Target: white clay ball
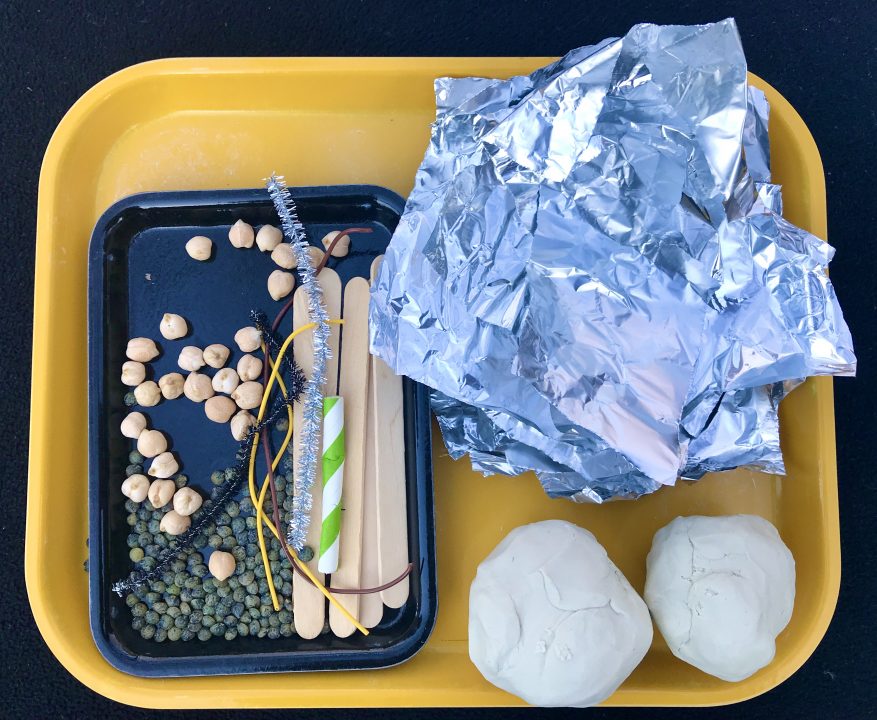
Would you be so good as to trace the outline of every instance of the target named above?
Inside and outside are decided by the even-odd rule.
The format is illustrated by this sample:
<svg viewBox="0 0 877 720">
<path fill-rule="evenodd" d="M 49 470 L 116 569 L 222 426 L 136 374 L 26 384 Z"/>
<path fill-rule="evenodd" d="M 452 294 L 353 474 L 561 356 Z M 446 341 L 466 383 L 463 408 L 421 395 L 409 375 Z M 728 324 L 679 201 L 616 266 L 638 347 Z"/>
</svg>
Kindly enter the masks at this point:
<svg viewBox="0 0 877 720">
<path fill-rule="evenodd" d="M 677 518 L 656 533 L 647 560 L 647 577 L 644 596 L 659 629 L 674 655 L 705 672 L 727 681 L 741 681 L 771 662 L 775 654 L 775 638 L 789 623 L 795 598 L 795 568 L 794 559 L 773 525 L 763 518 L 750 515 L 717 517 L 694 516 Z"/>
<path fill-rule="evenodd" d="M 479 566 L 469 594 L 469 655 L 486 680 L 536 706 L 588 707 L 608 698 L 643 659 L 652 641 L 652 624 L 645 604 L 590 532 L 564 521 L 552 520 L 522 526 L 512 531 Z"/>
</svg>

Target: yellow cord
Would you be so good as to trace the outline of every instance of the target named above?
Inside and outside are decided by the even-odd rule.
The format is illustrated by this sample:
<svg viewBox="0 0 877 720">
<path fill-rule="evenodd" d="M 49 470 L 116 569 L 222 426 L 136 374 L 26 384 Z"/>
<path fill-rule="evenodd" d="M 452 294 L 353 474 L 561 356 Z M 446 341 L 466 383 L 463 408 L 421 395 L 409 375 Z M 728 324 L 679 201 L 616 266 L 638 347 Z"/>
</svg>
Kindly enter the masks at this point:
<svg viewBox="0 0 877 720">
<path fill-rule="evenodd" d="M 278 599 L 265 543 L 262 525 L 262 521 L 267 519 L 262 511 L 266 491 L 269 486 L 267 474 L 257 501 L 254 495 L 254 489 L 251 485 L 251 498 L 254 504 L 258 508 L 257 521 L 257 535 L 263 563 L 266 573 L 266 579 L 275 612 L 280 610 L 280 604 Z M 276 468 L 291 439 L 293 430 L 293 415 L 292 406 L 287 404 L 288 426 L 287 432 L 281 447 L 272 464 L 272 472 Z M 250 460 L 250 477 L 252 478 L 254 471 L 256 453 L 255 452 L 258 439 L 258 435 L 255 440 Z M 287 399 L 287 390 L 282 378 L 278 376 L 280 386 L 283 398 Z M 269 356 L 263 343 L 262 348 L 267 361 Z M 272 532 L 277 536 L 277 530 L 271 525 Z"/>
<path fill-rule="evenodd" d="M 274 589 L 261 526 L 263 522 L 277 539 L 280 540 L 279 532 L 264 512 L 262 508 L 268 484 L 267 474 L 257 499 L 255 492 L 255 482 L 254 473 L 256 452 L 259 439 L 258 434 L 254 439 L 254 444 L 251 454 L 248 480 L 250 495 L 256 511 L 258 533 L 263 562 L 266 568 L 266 575 L 276 611 L 280 609 Z M 257 422 L 262 420 L 274 382 L 279 381 L 285 398 L 286 390 L 278 373 L 283 358 L 290 344 L 296 336 L 305 331 L 316 327 L 316 323 L 309 323 L 297 329 L 286 338 L 277 356 L 260 405 Z M 346 618 L 363 634 L 368 635 L 369 631 L 356 620 L 352 615 L 313 574 L 304 562 L 300 560 L 294 548 L 290 548 L 290 552 L 296 565 L 311 581 L 314 585 L 338 610 Z M 272 464 L 272 469 L 276 467 L 283 452 L 288 445 L 293 431 L 291 420 L 280 451 Z M 330 324 L 343 324 L 343 320 L 330 320 Z"/>
</svg>

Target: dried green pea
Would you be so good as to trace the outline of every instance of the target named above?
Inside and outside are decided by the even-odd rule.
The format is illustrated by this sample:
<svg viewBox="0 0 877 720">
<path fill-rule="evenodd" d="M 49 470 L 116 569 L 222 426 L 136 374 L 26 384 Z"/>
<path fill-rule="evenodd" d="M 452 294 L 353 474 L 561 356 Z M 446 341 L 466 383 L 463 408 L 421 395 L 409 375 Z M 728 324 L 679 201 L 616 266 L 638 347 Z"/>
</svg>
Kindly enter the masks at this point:
<svg viewBox="0 0 877 720">
<path fill-rule="evenodd" d="M 153 638 L 156 630 L 154 626 L 148 624 L 144 625 L 140 631 L 141 636 L 145 639 L 149 640 Z"/>
<path fill-rule="evenodd" d="M 126 468 L 125 472 L 127 477 L 137 474 L 143 474 L 143 466 L 140 464 L 129 464 Z"/>
<path fill-rule="evenodd" d="M 158 627 L 162 629 L 167 630 L 174 626 L 174 619 L 167 615 L 162 615 L 158 622 Z"/>
<path fill-rule="evenodd" d="M 181 639 L 183 631 L 180 627 L 175 626 L 167 630 L 167 636 L 168 640 L 173 641 L 177 641 Z"/>
<path fill-rule="evenodd" d="M 194 576 L 186 579 L 184 583 L 184 587 L 191 590 L 196 588 L 200 586 L 201 582 L 199 576 Z"/>
<path fill-rule="evenodd" d="M 198 640 L 202 641 L 206 641 L 210 639 L 211 635 L 210 631 L 206 628 L 202 628 L 202 629 L 198 631 L 197 636 Z"/>
</svg>

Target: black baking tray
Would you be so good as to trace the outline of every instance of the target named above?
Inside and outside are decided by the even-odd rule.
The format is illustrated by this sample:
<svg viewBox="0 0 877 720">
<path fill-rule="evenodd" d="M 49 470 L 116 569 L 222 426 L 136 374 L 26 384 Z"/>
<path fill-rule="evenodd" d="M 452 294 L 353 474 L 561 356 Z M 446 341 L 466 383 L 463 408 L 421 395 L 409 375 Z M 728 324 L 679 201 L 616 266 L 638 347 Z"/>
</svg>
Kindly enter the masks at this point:
<svg viewBox="0 0 877 720">
<path fill-rule="evenodd" d="M 154 337 L 163 351 L 151 364 L 150 378 L 175 370 L 180 347 L 220 342 L 232 348 L 231 367 L 241 354 L 232 341 L 235 330 L 250 323 L 249 310 L 261 307 L 271 318 L 282 304 L 269 297 L 264 283 L 274 266 L 266 252 L 233 249 L 227 238 L 228 228 L 240 217 L 255 227 L 279 222 L 265 189 L 146 193 L 127 197 L 111 206 L 98 221 L 90 241 L 88 277 L 89 425 L 89 574 L 90 626 L 98 649 L 113 667 L 133 675 L 155 677 L 237 674 L 267 672 L 349 670 L 389 667 L 409 659 L 424 645 L 434 625 L 437 608 L 430 414 L 426 388 L 404 379 L 405 461 L 408 495 L 409 556 L 414 563 L 408 602 L 398 610 L 385 609 L 383 621 L 367 636 L 357 633 L 343 640 L 328 632 L 314 639 L 242 637 L 156 643 L 130 628 L 130 608 L 110 588 L 113 581 L 126 576 L 132 568 L 128 556 L 125 500 L 120 488 L 132 443 L 119 432 L 120 421 L 128 411 L 119 375 L 129 337 Z M 367 277 L 373 258 L 384 252 L 405 204 L 397 194 L 378 186 L 291 187 L 308 238 L 316 246 L 327 231 L 341 227 L 369 226 L 374 232 L 354 235 L 349 256 L 329 261 L 345 282 L 355 276 Z M 209 472 L 232 464 L 237 445 L 225 425 L 205 422 L 203 407 L 182 398 L 140 410 L 168 436 L 172 450 L 179 450 L 190 486 L 210 492 Z M 157 329 L 163 312 L 178 312 L 190 321 L 190 335 L 177 341 L 162 340 Z M 190 260 L 182 247 L 192 235 L 206 235 L 214 241 L 214 256 L 205 263 Z M 200 431 L 195 441 L 184 430 L 194 422 Z"/>
</svg>

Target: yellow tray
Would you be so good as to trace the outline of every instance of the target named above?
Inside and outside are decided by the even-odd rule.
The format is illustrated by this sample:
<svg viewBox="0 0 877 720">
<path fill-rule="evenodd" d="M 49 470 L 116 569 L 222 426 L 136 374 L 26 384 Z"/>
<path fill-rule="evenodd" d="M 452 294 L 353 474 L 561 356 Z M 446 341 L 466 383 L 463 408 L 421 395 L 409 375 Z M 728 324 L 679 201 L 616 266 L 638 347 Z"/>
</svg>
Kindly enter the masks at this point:
<svg viewBox="0 0 877 720">
<path fill-rule="evenodd" d="M 356 706 L 453 706 L 518 705 L 522 702 L 484 681 L 467 657 L 467 591 L 479 562 L 512 527 L 547 518 L 564 518 L 591 529 L 635 587 L 642 589 L 645 559 L 654 532 L 678 514 L 756 513 L 774 522 L 797 560 L 797 598 L 792 621 L 779 639 L 775 662 L 743 683 L 727 684 L 674 659 L 659 636 L 641 666 L 606 703 L 610 705 L 710 705 L 739 701 L 773 688 L 802 665 L 823 636 L 836 604 L 840 565 L 832 380 L 810 379 L 782 403 L 781 422 L 787 478 L 739 470 L 667 489 L 643 499 L 597 507 L 547 499 L 534 476 L 485 479 L 471 472 L 467 461 L 451 462 L 437 438 L 434 448 L 440 609 L 434 635 L 420 654 L 400 667 L 377 671 L 160 679 L 133 678 L 110 667 L 97 652 L 89 631 L 87 577 L 83 569 L 87 537 L 86 252 L 91 229 L 104 209 L 123 196 L 142 191 L 256 187 L 271 170 L 286 174 L 291 185 L 374 183 L 407 195 L 426 146 L 434 113 L 433 78 L 442 75 L 506 76 L 530 72 L 550 58 L 184 59 L 155 61 L 120 71 L 88 91 L 64 117 L 48 146 L 40 178 L 37 232 L 33 380 L 25 568 L 30 603 L 41 633 L 60 662 L 86 686 L 119 702 L 158 708 Z M 783 184 L 787 218 L 824 238 L 827 231 L 822 165 L 812 136 L 792 107 L 774 90 L 754 76 L 751 81 L 766 92 L 772 108 L 770 129 L 775 180 Z"/>
</svg>

